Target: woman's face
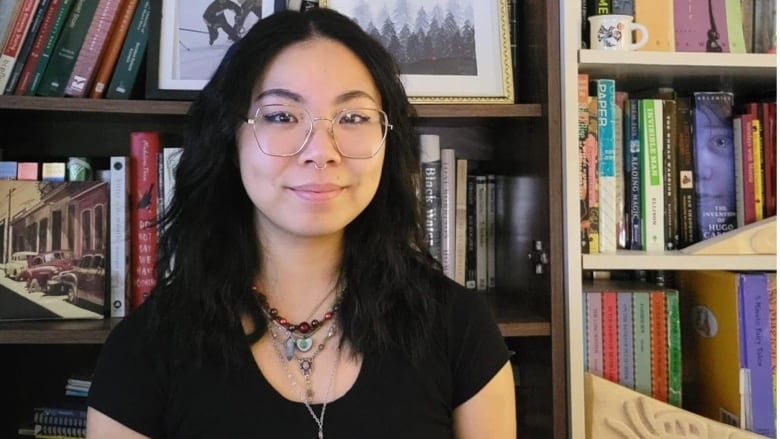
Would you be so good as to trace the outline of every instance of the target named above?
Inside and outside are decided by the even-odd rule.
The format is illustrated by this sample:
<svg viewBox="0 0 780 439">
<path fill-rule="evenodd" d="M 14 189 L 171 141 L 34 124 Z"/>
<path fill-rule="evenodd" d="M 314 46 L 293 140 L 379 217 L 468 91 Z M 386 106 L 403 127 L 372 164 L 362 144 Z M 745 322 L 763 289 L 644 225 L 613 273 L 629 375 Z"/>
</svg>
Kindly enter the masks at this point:
<svg viewBox="0 0 780 439">
<path fill-rule="evenodd" d="M 258 107 L 283 105 L 306 109 L 315 121 L 311 134 L 302 151 L 291 157 L 270 156 L 260 150 L 252 124 L 242 124 L 237 134 L 240 172 L 243 184 L 256 209 L 256 223 L 262 237 L 271 234 L 285 234 L 297 237 L 323 237 L 342 233 L 344 228 L 362 212 L 374 197 L 380 180 L 385 148 L 381 148 L 372 158 L 360 159 L 342 157 L 337 149 L 330 131 L 331 121 L 316 118 L 330 119 L 339 111 L 346 108 L 382 109 L 380 95 L 366 66 L 345 46 L 335 41 L 323 38 L 315 38 L 291 46 L 280 52 L 268 66 L 253 90 L 248 117 L 254 117 Z M 272 123 L 288 123 L 291 119 L 285 114 L 272 116 Z"/>
</svg>

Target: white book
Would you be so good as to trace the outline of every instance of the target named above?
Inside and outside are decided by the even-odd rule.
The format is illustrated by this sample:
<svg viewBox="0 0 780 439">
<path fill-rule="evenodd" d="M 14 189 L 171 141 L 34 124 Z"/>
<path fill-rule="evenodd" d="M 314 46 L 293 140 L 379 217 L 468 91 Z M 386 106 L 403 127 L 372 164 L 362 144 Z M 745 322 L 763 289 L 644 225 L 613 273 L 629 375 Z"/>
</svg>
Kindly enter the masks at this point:
<svg viewBox="0 0 780 439">
<path fill-rule="evenodd" d="M 477 283 L 476 287 L 477 291 L 487 291 L 487 180 L 485 175 L 476 175 L 476 197 L 475 201 L 476 221 L 476 279 Z"/>
<path fill-rule="evenodd" d="M 125 156 L 112 156 L 110 160 L 110 193 L 109 197 L 110 227 L 110 313 L 110 317 L 126 317 L 129 303 L 129 263 L 130 253 L 129 214 L 130 210 L 129 201 L 130 194 L 129 185 L 129 158 Z"/>
<path fill-rule="evenodd" d="M 28 31 L 39 2 L 39 0 L 21 0 L 17 14 L 10 22 L 8 32 L 4 46 L 0 48 L 0 95 L 4 91 L 10 79 L 13 68 L 17 61 L 20 50 Z"/>
<path fill-rule="evenodd" d="M 455 150 L 451 148 L 440 148 L 441 170 L 441 207 L 440 211 L 442 224 L 441 231 L 441 249 L 442 257 L 441 261 L 444 274 L 454 280 L 455 276 L 455 211 L 456 181 L 456 167 Z"/>
<path fill-rule="evenodd" d="M 644 231 L 644 251 L 665 251 L 664 226 L 664 197 L 663 174 L 663 145 L 662 140 L 663 130 L 662 123 L 663 119 L 662 103 L 661 99 L 641 99 L 640 104 L 640 122 L 642 177 L 642 212 Z"/>
<path fill-rule="evenodd" d="M 465 159 L 458 159 L 456 163 L 456 181 L 455 212 L 455 256 L 454 260 L 455 270 L 455 281 L 465 286 L 466 272 L 467 211 L 467 189 L 468 161 Z"/>
<path fill-rule="evenodd" d="M 487 288 L 490 290 L 494 289 L 496 285 L 495 275 L 496 271 L 496 261 L 495 254 L 496 246 L 495 239 L 496 217 L 496 174 L 487 174 L 486 209 L 486 243 L 487 249 L 486 254 Z"/>
<path fill-rule="evenodd" d="M 615 81 L 608 79 L 596 79 L 598 114 L 597 112 L 598 132 L 598 189 L 599 211 L 599 252 L 604 253 L 615 253 L 617 249 L 617 193 L 616 168 L 623 165 L 616 162 L 615 123 L 614 115 L 615 111 Z"/>
</svg>

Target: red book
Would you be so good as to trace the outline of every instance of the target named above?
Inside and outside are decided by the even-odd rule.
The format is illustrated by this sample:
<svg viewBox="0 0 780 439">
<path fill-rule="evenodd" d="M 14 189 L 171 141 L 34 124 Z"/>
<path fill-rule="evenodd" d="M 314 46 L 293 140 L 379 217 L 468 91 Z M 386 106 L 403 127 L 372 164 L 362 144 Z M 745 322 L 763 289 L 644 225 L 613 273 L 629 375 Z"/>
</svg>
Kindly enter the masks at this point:
<svg viewBox="0 0 780 439">
<path fill-rule="evenodd" d="M 656 399 L 663 402 L 668 402 L 667 340 L 665 296 L 665 291 L 650 291 L 650 318 L 651 338 L 650 342 L 651 350 L 651 396 Z"/>
<path fill-rule="evenodd" d="M 149 295 L 156 283 L 155 267 L 157 248 L 157 223 L 158 199 L 157 192 L 158 172 L 157 157 L 161 150 L 159 133 L 155 131 L 136 131 L 130 133 L 130 146 L 131 232 L 130 242 L 131 264 L 131 309 L 137 308 Z"/>
<path fill-rule="evenodd" d="M 4 46 L 0 54 L 0 94 L 5 90 L 6 86 L 10 79 L 11 73 L 16 62 L 24 40 L 27 33 L 36 8 L 38 4 L 38 0 L 21 0 L 19 12 L 11 26 L 9 34 Z"/>
<path fill-rule="evenodd" d="M 740 126 L 741 167 L 742 179 L 741 183 L 742 189 L 742 193 L 737 195 L 738 202 L 741 195 L 742 209 L 744 212 L 744 225 L 755 222 L 757 218 L 756 213 L 756 198 L 754 180 L 754 166 L 752 122 L 753 116 L 749 114 L 738 115 Z M 739 183 L 736 188 L 739 189 Z"/>
<path fill-rule="evenodd" d="M 104 95 L 109 83 L 121 49 L 137 6 L 139 0 L 123 0 L 119 9 L 119 14 L 111 30 L 104 53 L 97 67 L 94 83 L 91 88 L 89 98 L 102 98 Z"/>
<path fill-rule="evenodd" d="M 603 378 L 607 379 L 613 382 L 619 382 L 618 332 L 617 319 L 617 295 L 616 291 L 602 291 L 602 349 L 604 362 Z"/>
<path fill-rule="evenodd" d="M 19 81 L 14 92 L 15 95 L 25 95 L 31 84 L 33 76 L 44 48 L 55 24 L 55 18 L 60 8 L 63 7 L 63 0 L 51 0 L 43 18 L 41 25 L 35 38 L 31 49 L 22 71 Z"/>
<path fill-rule="evenodd" d="M 763 103 L 763 127 L 764 133 L 763 140 L 763 157 L 764 197 L 764 218 L 768 218 L 776 215 L 777 205 L 776 197 L 777 181 L 777 155 L 776 151 L 777 147 L 776 112 L 776 102 Z"/>
</svg>

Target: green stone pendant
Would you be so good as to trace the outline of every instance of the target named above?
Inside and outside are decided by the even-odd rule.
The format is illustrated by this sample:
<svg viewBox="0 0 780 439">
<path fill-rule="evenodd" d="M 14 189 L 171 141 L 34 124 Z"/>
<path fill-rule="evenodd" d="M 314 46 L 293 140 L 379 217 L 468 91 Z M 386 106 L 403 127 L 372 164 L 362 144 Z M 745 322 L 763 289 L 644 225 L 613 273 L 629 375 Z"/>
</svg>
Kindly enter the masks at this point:
<svg viewBox="0 0 780 439">
<path fill-rule="evenodd" d="M 303 337 L 305 338 L 296 339 L 295 344 L 298 350 L 302 352 L 306 352 L 310 350 L 313 345 L 312 339 L 308 337 Z"/>
</svg>

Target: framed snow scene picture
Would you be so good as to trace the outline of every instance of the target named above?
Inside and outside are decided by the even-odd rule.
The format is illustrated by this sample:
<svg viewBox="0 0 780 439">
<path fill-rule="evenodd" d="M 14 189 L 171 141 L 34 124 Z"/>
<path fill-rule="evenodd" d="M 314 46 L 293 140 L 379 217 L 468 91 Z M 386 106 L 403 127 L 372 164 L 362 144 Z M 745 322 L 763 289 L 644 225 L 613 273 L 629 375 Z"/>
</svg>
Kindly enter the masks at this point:
<svg viewBox="0 0 780 439">
<path fill-rule="evenodd" d="M 412 103 L 514 103 L 514 96 L 507 3 L 505 0 L 320 0 L 320 6 L 336 10 L 350 17 L 385 46 L 393 55 L 400 66 L 401 78 Z"/>
<path fill-rule="evenodd" d="M 146 98 L 159 99 L 192 99 L 205 85 L 231 45 L 240 38 L 260 19 L 274 13 L 276 0 L 163 0 L 152 2 L 152 10 L 149 40 L 146 93 Z"/>
</svg>

